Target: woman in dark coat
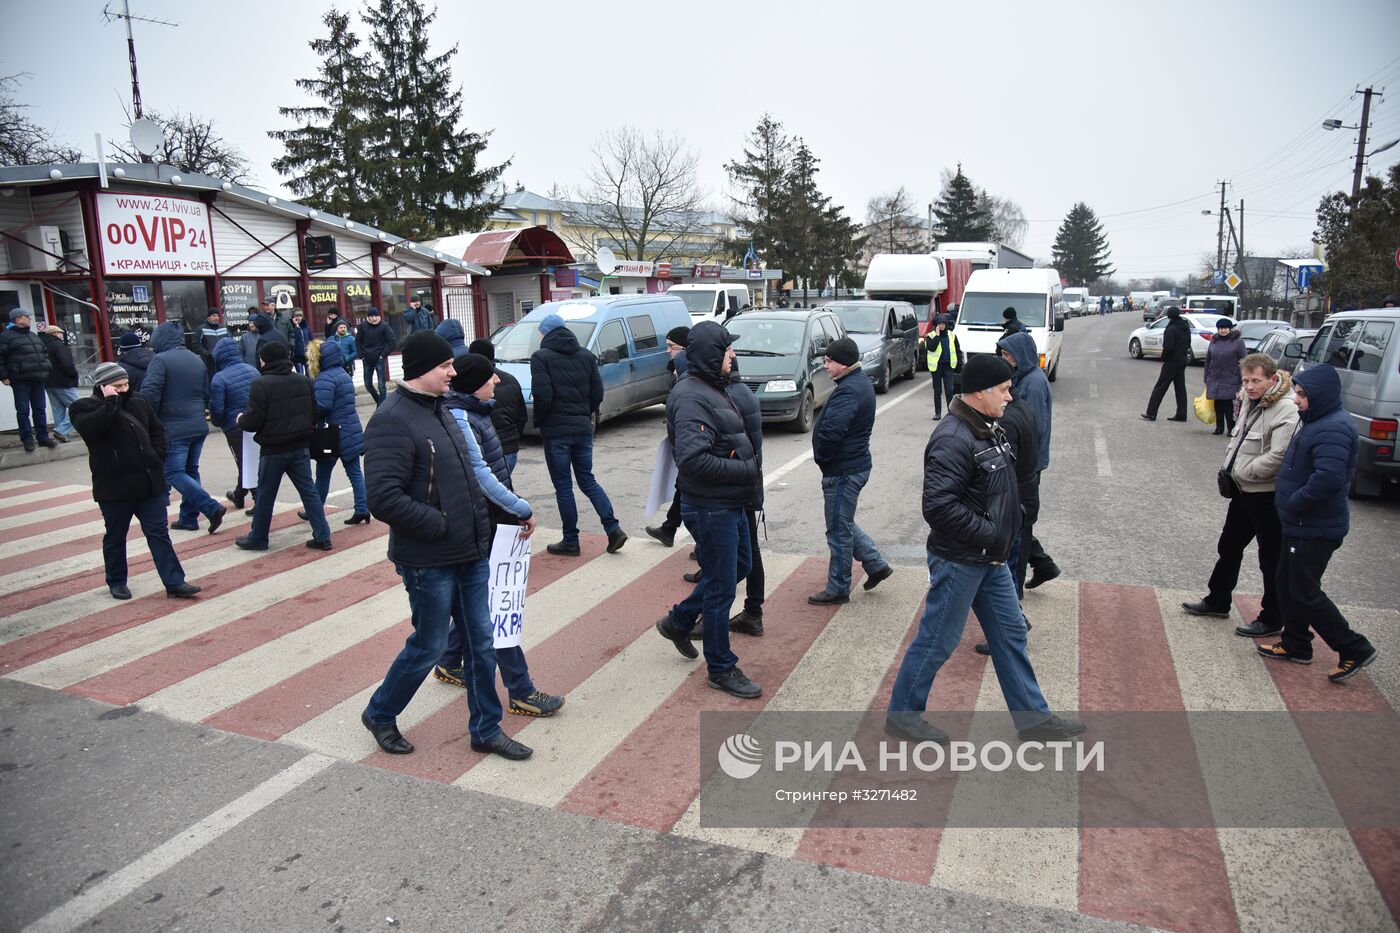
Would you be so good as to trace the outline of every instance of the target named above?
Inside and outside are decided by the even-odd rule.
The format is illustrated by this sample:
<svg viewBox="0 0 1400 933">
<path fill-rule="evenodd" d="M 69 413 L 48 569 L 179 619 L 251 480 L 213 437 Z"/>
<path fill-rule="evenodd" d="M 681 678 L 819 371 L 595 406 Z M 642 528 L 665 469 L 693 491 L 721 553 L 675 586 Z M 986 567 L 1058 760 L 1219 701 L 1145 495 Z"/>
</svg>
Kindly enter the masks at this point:
<svg viewBox="0 0 1400 933">
<path fill-rule="evenodd" d="M 1241 334 L 1230 319 L 1221 317 L 1217 322 L 1217 333 L 1210 342 L 1206 355 L 1204 378 L 1207 398 L 1214 402 L 1216 414 L 1215 435 L 1232 433 L 1235 423 L 1235 401 L 1242 387 L 1242 376 L 1239 364 L 1248 353 Z"/>
<path fill-rule="evenodd" d="M 132 517 L 137 517 L 168 597 L 189 599 L 202 589 L 188 583 L 169 536 L 167 512 L 169 499 L 163 472 L 166 449 L 165 434 L 148 401 L 131 391 L 128 372 L 116 363 L 103 363 L 93 372 L 94 393 L 73 403 L 69 412 L 73 423 L 88 447 L 94 497 L 102 513 L 106 527 L 103 542 L 106 581 L 113 599 L 128 600 L 132 595 L 127 585 L 126 539 Z"/>
<path fill-rule="evenodd" d="M 315 381 L 315 398 L 318 417 L 323 424 L 339 426 L 340 460 L 352 488 L 354 512 L 344 523 L 350 526 L 371 521 L 360 459 L 364 449 L 363 429 L 355 406 L 355 387 L 353 378 L 342 366 L 340 345 L 334 340 L 327 340 L 321 346 L 321 369 Z M 317 459 L 315 469 L 316 485 L 324 504 L 329 492 L 334 461 Z"/>
</svg>

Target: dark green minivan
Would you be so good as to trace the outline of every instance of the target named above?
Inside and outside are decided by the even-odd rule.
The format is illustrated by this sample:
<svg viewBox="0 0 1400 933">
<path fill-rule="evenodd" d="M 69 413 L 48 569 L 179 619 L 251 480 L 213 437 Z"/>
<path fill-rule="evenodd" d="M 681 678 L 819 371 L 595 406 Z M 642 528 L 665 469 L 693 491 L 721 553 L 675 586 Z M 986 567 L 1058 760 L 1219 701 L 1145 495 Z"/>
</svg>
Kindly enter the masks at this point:
<svg viewBox="0 0 1400 933">
<path fill-rule="evenodd" d="M 736 337 L 734 345 L 739 379 L 755 393 L 765 422 L 788 422 L 797 432 L 811 431 L 815 411 L 825 403 L 835 384 L 824 368 L 825 351 L 830 342 L 845 336 L 845 329 L 836 315 L 821 308 L 745 311 L 730 319 L 724 327 Z"/>
</svg>

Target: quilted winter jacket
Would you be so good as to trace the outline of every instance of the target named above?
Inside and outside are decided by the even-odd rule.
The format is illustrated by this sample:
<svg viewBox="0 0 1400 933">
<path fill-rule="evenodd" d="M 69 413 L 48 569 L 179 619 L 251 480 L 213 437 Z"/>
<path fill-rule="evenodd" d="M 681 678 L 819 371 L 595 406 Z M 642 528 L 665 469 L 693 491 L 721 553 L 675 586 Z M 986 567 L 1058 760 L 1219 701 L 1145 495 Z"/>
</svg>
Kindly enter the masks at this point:
<svg viewBox="0 0 1400 933">
<path fill-rule="evenodd" d="M 1359 436 L 1348 412 L 1343 408 L 1340 378 L 1330 365 L 1318 365 L 1296 375 L 1293 381 L 1308 394 L 1308 410 L 1300 413 L 1300 425 L 1285 454 L 1275 485 L 1275 502 L 1285 537 L 1343 539 L 1349 530 L 1348 491 L 1359 454 Z"/>
<path fill-rule="evenodd" d="M 0 334 L 0 378 L 15 381 L 43 381 L 49 376 L 51 369 L 50 358 L 43 340 L 31 327 L 22 328 L 10 323 Z"/>
<path fill-rule="evenodd" d="M 603 399 L 603 384 L 596 359 L 590 351 L 580 347 L 573 333 L 565 327 L 559 327 L 544 336 L 539 347 L 530 358 L 534 424 L 544 438 L 593 434 L 592 414 L 600 409 Z"/>
<path fill-rule="evenodd" d="M 250 385 L 248 407 L 240 423 L 243 430 L 254 433 L 257 442 L 265 454 L 288 453 L 307 448 L 317 419 L 312 382 L 304 375 L 294 372 L 290 360 L 282 359 L 266 364 L 260 376 Z"/>
<path fill-rule="evenodd" d="M 121 352 L 118 358 L 119 364 L 127 371 L 130 384 L 130 392 L 140 392 L 150 365 L 154 359 L 154 354 L 148 347 L 143 346 Z"/>
<path fill-rule="evenodd" d="M 1005 562 L 1022 521 L 1013 452 L 1003 430 L 956 396 L 949 406 L 950 417 L 938 423 L 925 449 L 922 503 L 924 518 L 930 527 L 927 548 L 946 559 L 963 563 L 991 564 Z"/>
<path fill-rule="evenodd" d="M 697 506 L 719 508 L 752 508 L 757 494 L 754 487 L 761 484 L 759 453 L 750 439 L 743 416 L 726 391 L 721 366 L 729 341 L 720 324 L 704 321 L 692 328 L 688 350 L 689 371 L 671 390 L 666 405 L 667 429 L 678 470 L 677 486 L 684 502 Z"/>
<path fill-rule="evenodd" d="M 252 383 L 260 374 L 256 368 L 243 362 L 236 340 L 224 336 L 213 347 L 213 356 L 219 368 L 211 381 L 209 407 L 211 421 L 225 431 L 238 429 L 237 416 L 248 408 L 249 389 Z"/>
<path fill-rule="evenodd" d="M 1050 466 L 1050 448 L 1053 414 L 1052 392 L 1048 379 L 1040 368 L 1038 351 L 1031 336 L 1023 331 L 1003 338 L 996 345 L 999 350 L 1004 349 L 1012 355 L 1016 363 L 1013 373 L 1013 392 L 1017 398 L 1024 400 L 1034 416 L 1039 445 L 1036 469 L 1042 471 Z"/>
<path fill-rule="evenodd" d="M 321 369 L 315 380 L 315 394 L 317 417 L 326 423 L 340 426 L 340 448 L 342 457 L 356 457 L 363 453 L 364 447 L 363 429 L 355 404 L 355 380 L 343 369 L 340 346 L 333 340 L 323 342 L 321 349 Z"/>
<path fill-rule="evenodd" d="M 814 425 L 812 436 L 814 461 L 824 475 L 836 475 L 869 471 L 873 464 L 870 451 L 870 436 L 874 425 L 876 404 L 874 389 L 863 369 L 856 368 L 840 377 Z"/>
<path fill-rule="evenodd" d="M 209 396 L 209 373 L 203 361 L 184 346 L 182 326 L 175 322 L 167 322 L 157 326 L 149 344 L 155 355 L 142 384 L 141 393 L 161 421 L 168 439 L 173 440 L 187 439 L 206 435 L 209 429 L 205 414 Z"/>
</svg>

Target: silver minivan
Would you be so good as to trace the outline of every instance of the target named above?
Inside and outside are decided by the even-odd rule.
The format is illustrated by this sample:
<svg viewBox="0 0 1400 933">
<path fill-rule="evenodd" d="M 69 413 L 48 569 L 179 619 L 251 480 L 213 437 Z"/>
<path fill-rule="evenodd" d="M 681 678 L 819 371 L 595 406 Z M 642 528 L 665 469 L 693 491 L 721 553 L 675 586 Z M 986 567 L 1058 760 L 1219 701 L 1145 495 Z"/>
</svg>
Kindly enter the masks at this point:
<svg viewBox="0 0 1400 933">
<path fill-rule="evenodd" d="M 1289 345 L 1285 355 L 1298 359 L 1297 372 L 1317 365 L 1331 365 L 1338 370 L 1346 410 L 1350 413 L 1361 438 L 1360 454 L 1351 492 L 1353 496 L 1379 496 L 1387 482 L 1400 482 L 1400 461 L 1396 455 L 1397 424 L 1400 420 L 1400 308 L 1342 311 L 1328 317 L 1304 354 L 1301 342 Z"/>
</svg>

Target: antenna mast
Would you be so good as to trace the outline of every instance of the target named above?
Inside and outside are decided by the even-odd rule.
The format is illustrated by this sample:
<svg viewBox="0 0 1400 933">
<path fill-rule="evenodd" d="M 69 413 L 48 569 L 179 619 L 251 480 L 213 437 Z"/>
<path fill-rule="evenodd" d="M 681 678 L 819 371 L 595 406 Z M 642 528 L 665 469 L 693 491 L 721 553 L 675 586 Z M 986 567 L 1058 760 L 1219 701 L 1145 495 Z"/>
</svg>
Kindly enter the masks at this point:
<svg viewBox="0 0 1400 933">
<path fill-rule="evenodd" d="M 103 15 L 109 22 L 114 19 L 121 19 L 125 21 L 132 85 L 132 94 L 134 119 L 142 119 L 143 113 L 137 66 L 137 61 L 131 22 L 137 21 L 174 27 L 179 24 L 157 19 L 131 15 L 129 9 L 129 0 L 122 0 L 122 12 L 113 12 L 109 6 L 104 7 Z"/>
</svg>

